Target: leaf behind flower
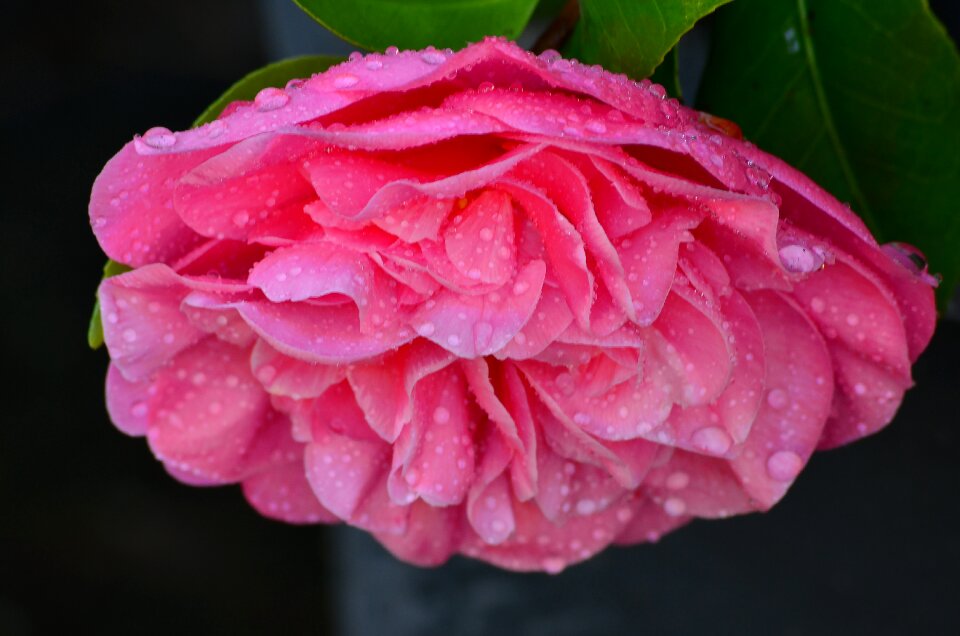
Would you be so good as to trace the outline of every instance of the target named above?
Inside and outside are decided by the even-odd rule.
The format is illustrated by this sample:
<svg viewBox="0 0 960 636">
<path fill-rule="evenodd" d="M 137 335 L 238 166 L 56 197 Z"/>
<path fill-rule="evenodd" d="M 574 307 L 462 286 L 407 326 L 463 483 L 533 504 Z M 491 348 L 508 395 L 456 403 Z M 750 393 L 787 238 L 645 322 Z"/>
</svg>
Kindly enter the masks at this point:
<svg viewBox="0 0 960 636">
<path fill-rule="evenodd" d="M 294 0 L 300 7 L 322 25 L 343 39 L 366 49 L 381 51 L 390 46 L 396 46 L 402 49 L 419 49 L 428 46 L 459 49 L 488 35 L 498 35 L 513 39 L 519 37 L 538 4 L 537 0 L 350 0 Z"/>
<path fill-rule="evenodd" d="M 563 52 L 586 63 L 596 63 L 611 71 L 624 73 L 636 79 L 649 77 L 676 45 L 682 35 L 692 28 L 696 22 L 731 0 L 580 0 L 581 18 Z"/>
<path fill-rule="evenodd" d="M 718 12 L 713 35 L 713 46 L 699 94 L 698 107 L 737 122 L 748 139 L 796 166 L 841 200 L 849 202 L 881 242 L 894 240 L 912 243 L 925 252 L 932 270 L 944 276 L 937 296 L 943 308 L 960 276 L 960 136 L 960 55 L 925 0 L 740 0 Z"/>
</svg>

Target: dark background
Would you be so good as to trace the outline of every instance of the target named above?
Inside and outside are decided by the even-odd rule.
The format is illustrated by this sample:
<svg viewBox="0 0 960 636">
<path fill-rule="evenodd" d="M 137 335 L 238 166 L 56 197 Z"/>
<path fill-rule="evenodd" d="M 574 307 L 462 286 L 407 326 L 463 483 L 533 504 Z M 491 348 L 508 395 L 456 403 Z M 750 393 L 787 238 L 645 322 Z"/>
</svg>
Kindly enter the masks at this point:
<svg viewBox="0 0 960 636">
<path fill-rule="evenodd" d="M 960 321 L 945 322 L 915 369 L 916 382 L 895 422 L 884 432 L 847 448 L 817 455 L 785 500 L 768 514 L 694 524 L 653 545 L 611 550 L 558 576 L 509 574 L 459 557 L 438 570 L 420 570 L 395 561 L 363 534 L 348 528 L 292 527 L 263 519 L 247 506 L 237 488 L 192 489 L 170 479 L 140 440 L 127 438 L 112 427 L 104 412 L 102 390 L 107 354 L 86 349 L 85 331 L 103 257 L 87 225 L 86 205 L 90 186 L 101 165 L 134 134 L 157 124 L 182 129 L 233 80 L 279 55 L 329 48 L 329 38 L 304 16 L 297 30 L 269 0 L 113 1 L 48 3 L 6 0 L 0 12 L 3 94 L 0 100 L 2 311 L 3 414 L 0 423 L 0 635 L 72 633 L 82 626 L 97 634 L 201 633 L 445 634 L 960 634 L 960 477 L 957 392 L 960 387 Z M 931 2 L 957 38 L 960 23 L 957 0 Z"/>
</svg>

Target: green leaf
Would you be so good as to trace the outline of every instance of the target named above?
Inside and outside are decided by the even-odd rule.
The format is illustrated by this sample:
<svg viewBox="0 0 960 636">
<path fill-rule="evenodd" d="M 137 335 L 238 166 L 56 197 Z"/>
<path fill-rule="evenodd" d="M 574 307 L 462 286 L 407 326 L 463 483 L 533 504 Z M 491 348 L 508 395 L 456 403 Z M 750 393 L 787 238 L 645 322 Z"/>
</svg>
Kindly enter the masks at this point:
<svg viewBox="0 0 960 636">
<path fill-rule="evenodd" d="M 261 89 L 269 87 L 282 87 L 291 79 L 308 77 L 313 74 L 327 70 L 330 66 L 342 62 L 344 58 L 325 55 L 310 55 L 286 59 L 263 67 L 249 74 L 234 84 L 201 114 L 193 123 L 193 128 L 214 120 L 230 102 L 241 100 L 252 100 Z"/>
<path fill-rule="evenodd" d="M 938 296 L 943 307 L 960 275 L 960 129 L 960 55 L 924 0 L 739 0 L 718 13 L 713 36 L 713 47 L 699 95 L 698 107 L 739 123 L 749 140 L 792 163 L 857 211 L 880 241 L 911 242 L 926 253 L 932 271 L 944 275 Z"/>
<path fill-rule="evenodd" d="M 478 41 L 488 35 L 499 35 L 514 39 L 521 34 L 537 4 L 537 0 L 350 0 L 294 0 L 300 7 L 325 27 L 345 40 L 365 49 L 382 50 L 392 45 L 404 49 L 419 49 L 431 45 L 440 48 L 461 48 L 469 42 Z"/>
<path fill-rule="evenodd" d="M 87 333 L 87 339 L 89 347 L 94 350 L 103 345 L 104 338 L 99 300 L 95 302 Z M 109 259 L 104 266 L 103 271 L 103 279 L 111 277 L 132 270 L 127 266 Z"/>
<path fill-rule="evenodd" d="M 586 63 L 597 63 L 612 71 L 625 73 L 637 79 L 647 77 L 659 66 L 668 52 L 675 47 L 681 36 L 703 17 L 730 0 L 581 0 L 581 18 L 563 52 Z"/>
<path fill-rule="evenodd" d="M 682 91 L 679 76 L 679 61 L 678 48 L 674 46 L 666 55 L 662 63 L 658 66 L 650 77 L 650 80 L 665 87 L 670 96 L 678 99 L 682 99 Z"/>
<path fill-rule="evenodd" d="M 261 89 L 268 87 L 282 87 L 291 79 L 308 77 L 313 74 L 324 71 L 331 66 L 342 61 L 344 58 L 322 55 L 311 55 L 291 58 L 267 65 L 249 74 L 234 84 L 203 112 L 192 126 L 196 127 L 214 120 L 230 102 L 241 100 L 252 100 Z M 90 348 L 96 350 L 103 344 L 103 329 L 99 302 L 96 300 L 88 327 L 87 338 Z M 103 279 L 128 271 L 131 267 L 108 259 L 104 267 Z"/>
</svg>

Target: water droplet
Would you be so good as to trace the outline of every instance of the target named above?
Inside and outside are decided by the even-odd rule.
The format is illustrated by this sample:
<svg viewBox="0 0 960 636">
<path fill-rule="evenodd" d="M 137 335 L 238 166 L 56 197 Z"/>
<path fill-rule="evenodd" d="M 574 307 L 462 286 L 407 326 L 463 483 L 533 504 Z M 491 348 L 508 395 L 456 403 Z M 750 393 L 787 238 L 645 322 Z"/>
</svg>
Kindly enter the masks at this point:
<svg viewBox="0 0 960 636">
<path fill-rule="evenodd" d="M 437 424 L 445 424 L 449 421 L 451 416 L 450 412 L 447 408 L 440 406 L 435 409 L 433 413 L 433 421 Z"/>
<path fill-rule="evenodd" d="M 557 51 L 552 49 L 547 49 L 540 54 L 539 58 L 545 62 L 550 63 L 554 62 L 562 58 L 561 54 Z"/>
<path fill-rule="evenodd" d="M 560 391 L 566 395 L 571 395 L 575 389 L 575 382 L 571 374 L 566 372 L 562 372 L 557 375 L 554 381 L 556 385 L 560 390 Z"/>
<path fill-rule="evenodd" d="M 266 365 L 261 367 L 256 371 L 256 375 L 259 380 L 263 383 L 269 383 L 273 380 L 277 373 L 276 368 L 271 365 Z"/>
<path fill-rule="evenodd" d="M 131 415 L 134 417 L 139 418 L 143 417 L 147 415 L 148 409 L 147 404 L 143 402 L 137 402 L 132 405 L 131 410 Z"/>
<path fill-rule="evenodd" d="M 429 48 L 421 53 L 421 58 L 426 64 L 437 65 L 446 61 L 446 57 L 443 53 L 431 48 Z"/>
<path fill-rule="evenodd" d="M 550 574 L 559 574 L 565 567 L 566 563 L 561 557 L 547 557 L 540 563 L 545 571 Z"/>
<path fill-rule="evenodd" d="M 225 129 L 225 124 L 220 120 L 214 120 L 207 125 L 205 129 L 206 135 L 210 138 L 214 138 L 222 134 Z"/>
<path fill-rule="evenodd" d="M 478 92 L 483 93 L 488 93 L 494 90 L 495 88 L 494 84 L 488 81 L 486 81 L 481 83 L 478 87 Z"/>
<path fill-rule="evenodd" d="M 123 330 L 122 337 L 126 342 L 131 343 L 137 340 L 137 334 L 135 330 L 130 328 Z"/>
<path fill-rule="evenodd" d="M 342 74 L 335 77 L 333 83 L 336 88 L 348 88 L 354 86 L 359 82 L 359 78 L 357 76 L 350 74 Z"/>
<path fill-rule="evenodd" d="M 784 390 L 777 388 L 770 390 L 767 396 L 767 401 L 770 406 L 775 409 L 783 409 L 788 403 L 789 399 L 787 394 Z"/>
<path fill-rule="evenodd" d="M 398 47 L 394 46 L 388 46 L 385 50 L 386 55 L 391 56 L 393 56 L 398 55 L 399 51 Z"/>
<path fill-rule="evenodd" d="M 271 111 L 283 107 L 289 102 L 290 98 L 286 92 L 280 89 L 273 87 L 268 87 L 259 91 L 255 97 L 254 102 L 258 110 L 263 111 Z"/>
<path fill-rule="evenodd" d="M 482 228 L 479 233 L 481 240 L 489 242 L 493 239 L 493 231 L 489 228 Z"/>
<path fill-rule="evenodd" d="M 766 467 L 769 475 L 772 479 L 779 481 L 789 481 L 795 478 L 800 471 L 803 465 L 803 461 L 801 457 L 792 451 L 782 450 L 771 454 L 767 461 Z"/>
<path fill-rule="evenodd" d="M 455 334 L 448 335 L 447 341 L 450 346 L 457 346 L 460 344 L 461 340 L 459 336 Z"/>
<path fill-rule="evenodd" d="M 605 124 L 601 121 L 595 119 L 591 119 L 585 124 L 585 128 L 589 131 L 598 134 L 602 134 L 606 132 L 607 128 Z"/>
<path fill-rule="evenodd" d="M 245 211 L 241 211 L 237 213 L 232 217 L 233 223 L 239 227 L 245 226 L 249 220 L 249 214 Z"/>
<path fill-rule="evenodd" d="M 794 244 L 782 247 L 779 251 L 779 255 L 784 268 L 795 273 L 809 273 L 819 268 L 823 263 L 823 258 L 812 250 L 802 246 Z"/>
<path fill-rule="evenodd" d="M 375 71 L 383 68 L 383 63 L 378 59 L 373 58 L 369 59 L 365 63 L 365 67 L 369 70 Z"/>
<path fill-rule="evenodd" d="M 597 510 L 597 503 L 590 499 L 582 499 L 577 502 L 575 509 L 577 513 L 583 516 L 591 515 Z"/>
<path fill-rule="evenodd" d="M 686 512 L 687 505 L 682 499 L 675 497 L 670 497 L 663 503 L 663 508 L 667 515 L 675 517 L 682 515 Z"/>
<path fill-rule="evenodd" d="M 681 471 L 677 471 L 668 476 L 665 483 L 666 487 L 671 490 L 681 490 L 687 487 L 690 481 L 689 475 L 685 472 Z"/>
<path fill-rule="evenodd" d="M 164 149 L 172 147 L 176 142 L 176 138 L 175 134 L 165 127 L 153 127 L 145 132 L 142 139 L 145 144 L 156 149 Z"/>
<path fill-rule="evenodd" d="M 519 281 L 514 284 L 513 289 L 513 294 L 518 296 L 524 294 L 529 288 L 529 284 L 523 281 Z"/>
<path fill-rule="evenodd" d="M 424 337 L 428 337 L 435 332 L 435 325 L 431 322 L 426 322 L 421 325 L 418 329 L 418 333 Z"/>
<path fill-rule="evenodd" d="M 733 441 L 723 429 L 713 426 L 703 428 L 695 432 L 691 439 L 693 445 L 703 451 L 712 455 L 723 455 L 728 451 Z"/>
</svg>

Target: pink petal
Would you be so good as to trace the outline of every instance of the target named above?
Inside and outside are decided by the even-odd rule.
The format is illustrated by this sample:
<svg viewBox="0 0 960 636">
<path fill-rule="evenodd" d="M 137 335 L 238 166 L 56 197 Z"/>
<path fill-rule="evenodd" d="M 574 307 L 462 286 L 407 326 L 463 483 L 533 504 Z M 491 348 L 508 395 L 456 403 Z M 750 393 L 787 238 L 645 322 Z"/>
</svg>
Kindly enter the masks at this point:
<svg viewBox="0 0 960 636">
<path fill-rule="evenodd" d="M 858 352 L 851 351 L 841 346 L 831 350 L 833 360 L 836 384 L 832 413 L 826 424 L 819 448 L 828 449 L 848 443 L 874 433 L 886 426 L 893 418 L 900 405 L 905 391 L 913 385 L 909 376 L 866 359 Z"/>
<path fill-rule="evenodd" d="M 649 498 L 644 496 L 635 500 L 631 506 L 623 508 L 622 516 L 628 518 L 627 524 L 616 538 L 615 543 L 619 545 L 629 545 L 646 542 L 656 542 L 664 535 L 689 522 L 692 517 L 683 514 L 671 516 L 664 511 L 663 507 Z"/>
<path fill-rule="evenodd" d="M 400 205 L 382 218 L 374 219 L 373 223 L 385 231 L 396 236 L 406 242 L 413 243 L 426 239 L 436 240 L 440 229 L 453 209 L 454 202 L 450 199 L 439 200 L 425 197 L 416 197 Z"/>
<path fill-rule="evenodd" d="M 459 214 L 455 216 L 444 232 L 444 244 L 447 256 L 460 273 L 471 280 L 502 286 L 513 276 L 516 265 L 516 251 L 514 239 L 514 220 L 510 198 L 503 192 L 488 190 L 482 193 Z"/>
<path fill-rule="evenodd" d="M 313 491 L 322 505 L 339 518 L 356 525 L 359 518 L 358 510 L 365 499 L 372 496 L 375 491 L 382 486 L 382 477 L 389 469 L 389 446 L 381 441 L 370 441 L 355 439 L 322 428 L 316 432 L 313 442 L 307 445 L 305 453 L 306 476 Z"/>
<path fill-rule="evenodd" d="M 720 308 L 724 323 L 728 325 L 729 334 L 728 341 L 732 349 L 733 363 L 730 379 L 723 391 L 709 404 L 674 409 L 667 423 L 677 446 L 696 452 L 717 455 L 741 452 L 732 445 L 742 443 L 752 435 L 751 428 L 763 401 L 767 355 L 757 319 L 750 307 L 738 293 L 733 292 L 721 299 Z"/>
<path fill-rule="evenodd" d="M 582 237 L 587 251 L 594 258 L 595 267 L 615 305 L 626 313 L 627 317 L 634 319 L 634 309 L 625 280 L 624 270 L 617 252 L 597 217 L 591 197 L 589 186 L 584 175 L 573 165 L 552 152 L 543 152 L 520 163 L 512 173 L 524 181 L 532 183 L 542 190 L 572 222 Z"/>
<path fill-rule="evenodd" d="M 309 362 L 331 364 L 346 363 L 372 357 L 396 348 L 415 337 L 411 330 L 401 327 L 395 323 L 369 335 L 362 333 L 356 308 L 351 305 L 318 306 L 307 303 L 273 303 L 262 301 L 248 301 L 238 300 L 221 303 L 219 307 L 234 307 L 253 329 L 273 347 L 285 354 Z"/>
<path fill-rule="evenodd" d="M 650 209 L 638 186 L 627 177 L 613 164 L 598 157 L 590 157 L 590 162 L 594 169 L 594 174 L 587 172 L 590 183 L 590 190 L 595 202 L 595 207 L 599 222 L 611 240 L 616 240 L 650 223 L 652 217 Z"/>
<path fill-rule="evenodd" d="M 587 267 L 584 246 L 575 229 L 548 199 L 538 191 L 518 183 L 502 182 L 497 186 L 512 196 L 515 202 L 519 204 L 535 226 L 541 237 L 545 247 L 551 271 L 557 276 L 559 285 L 578 324 L 585 329 L 589 328 L 589 312 L 593 297 L 593 277 Z"/>
<path fill-rule="evenodd" d="M 492 354 L 504 347 L 528 322 L 538 302 L 546 266 L 542 261 L 534 261 L 529 263 L 510 281 L 497 292 L 481 296 L 463 296 L 450 290 L 443 290 L 417 310 L 410 323 L 419 334 L 462 358 L 470 358 Z"/>
<path fill-rule="evenodd" d="M 732 370 L 730 346 L 723 326 L 716 323 L 691 295 L 674 293 L 669 295 L 654 326 L 660 338 L 652 340 L 658 358 L 671 369 L 676 378 L 674 389 L 674 400 L 686 406 L 709 404 L 723 391 L 729 381 Z"/>
<path fill-rule="evenodd" d="M 266 517 L 294 524 L 335 523 L 339 519 L 320 504 L 309 485 L 302 462 L 292 462 L 259 473 L 243 480 L 243 491 L 246 498 L 255 509 Z"/>
<path fill-rule="evenodd" d="M 89 208 L 89 214 L 93 230 L 102 249 L 111 259 L 133 266 L 139 266 L 154 262 L 173 262 L 199 243 L 202 239 L 182 222 L 169 203 L 172 199 L 173 189 L 179 177 L 211 156 L 210 150 L 186 155 L 140 156 L 131 141 L 106 164 L 94 183 Z"/>
<path fill-rule="evenodd" d="M 463 519 L 463 507 L 448 507 L 438 508 L 417 500 L 410 507 L 410 513 L 406 528 L 402 534 L 382 533 L 374 534 L 377 539 L 384 547 L 401 560 L 424 567 L 433 567 L 441 564 L 457 551 L 461 542 Z"/>
<path fill-rule="evenodd" d="M 586 559 L 608 546 L 615 536 L 619 535 L 630 518 L 629 511 L 623 512 L 624 506 L 611 506 L 601 512 L 587 516 L 573 516 L 562 525 L 556 525 L 544 516 L 534 502 L 514 503 L 515 532 L 509 539 L 498 543 L 490 543 L 481 536 L 466 535 L 461 551 L 466 555 L 484 560 L 503 568 L 520 571 L 544 571 L 555 574 L 567 567 Z"/>
<path fill-rule="evenodd" d="M 833 388 L 830 354 L 820 335 L 807 316 L 790 300 L 774 292 L 757 292 L 749 296 L 749 301 L 762 327 L 764 348 L 766 353 L 766 388 L 763 401 L 742 453 L 730 462 L 746 491 L 765 509 L 770 507 L 784 495 L 817 446 L 832 404 Z"/>
<path fill-rule="evenodd" d="M 108 369 L 106 380 L 106 405 L 111 420 L 118 429 L 128 435 L 138 437 L 146 434 L 150 411 L 149 405 L 152 383 L 148 380 L 131 381 L 124 378 L 122 374 L 115 365 L 111 364 Z"/>
<path fill-rule="evenodd" d="M 287 396 L 295 399 L 314 398 L 323 394 L 327 389 L 343 380 L 345 375 L 344 369 L 335 365 L 313 364 L 284 355 L 262 340 L 258 340 L 253 347 L 250 364 L 253 374 L 268 393 L 279 396 Z"/>
<path fill-rule="evenodd" d="M 184 222 L 199 234 L 213 238 L 247 240 L 253 230 L 265 222 L 290 215 L 302 215 L 302 205 L 314 198 L 314 191 L 301 173 L 296 163 L 297 156 L 306 153 L 309 149 L 302 141 L 271 135 L 260 135 L 243 141 L 203 162 L 182 177 L 176 188 L 173 199 L 177 213 Z"/>
<path fill-rule="evenodd" d="M 156 393 L 149 403 L 150 419 L 147 430 L 147 438 L 154 453 L 159 459 L 175 468 L 212 481 L 226 483 L 240 479 L 249 471 L 258 439 L 271 426 L 286 420 L 272 409 L 265 393 L 261 390 L 249 371 L 248 352 L 208 337 L 180 354 L 173 362 L 160 370 L 155 379 Z"/>
<path fill-rule="evenodd" d="M 562 294 L 557 288 L 544 285 L 531 318 L 517 334 L 501 349 L 493 354 L 500 359 L 525 359 L 538 355 L 566 330 L 574 318 Z"/>
<path fill-rule="evenodd" d="M 130 380 L 146 377 L 165 364 L 177 354 L 205 336 L 180 310 L 180 303 L 191 291 L 179 276 L 163 265 L 149 265 L 139 269 L 106 279 L 102 282 L 98 292 L 104 331 L 104 339 L 114 365 Z"/>
<path fill-rule="evenodd" d="M 339 294 L 349 297 L 356 303 L 362 332 L 382 336 L 385 329 L 389 330 L 396 311 L 397 301 L 393 288 L 377 266 L 363 254 L 328 243 L 313 243 L 280 248 L 271 253 L 253 268 L 249 277 L 249 284 L 262 290 L 269 300 L 276 302 L 293 302 Z"/>
<path fill-rule="evenodd" d="M 659 215 L 648 224 L 619 241 L 617 247 L 626 275 L 626 282 L 635 312 L 635 322 L 644 326 L 651 324 L 660 313 L 673 282 L 677 266 L 678 251 L 681 243 L 692 239 L 688 231 L 699 223 L 697 216 L 678 210 Z"/>
<path fill-rule="evenodd" d="M 357 402 L 370 426 L 387 442 L 395 441 L 403 425 L 411 420 L 413 413 L 412 393 L 415 387 L 420 380 L 444 368 L 454 360 L 453 355 L 423 339 L 416 339 L 409 345 L 400 349 L 383 360 L 357 364 L 349 369 L 348 378 Z"/>
<path fill-rule="evenodd" d="M 834 347 L 840 343 L 868 359 L 888 367 L 909 382 L 910 361 L 903 321 L 894 298 L 870 272 L 851 261 L 839 262 L 829 265 L 796 284 L 794 293 L 796 297 Z"/>
<path fill-rule="evenodd" d="M 728 461 L 677 449 L 666 464 L 650 471 L 644 482 L 644 489 L 650 498 L 661 507 L 666 516 L 677 517 L 695 516 L 705 518 L 722 518 L 759 509 L 758 504 L 746 493 Z"/>
<path fill-rule="evenodd" d="M 395 486 L 397 492 L 406 491 L 408 504 L 418 497 L 432 506 L 448 506 L 461 503 L 473 481 L 474 463 L 473 431 L 475 416 L 471 409 L 463 376 L 456 367 L 450 366 L 425 377 L 414 387 L 412 420 L 404 429 L 415 431 L 411 449 L 402 449 L 400 442 L 395 448 L 391 478 L 403 482 Z"/>
</svg>

